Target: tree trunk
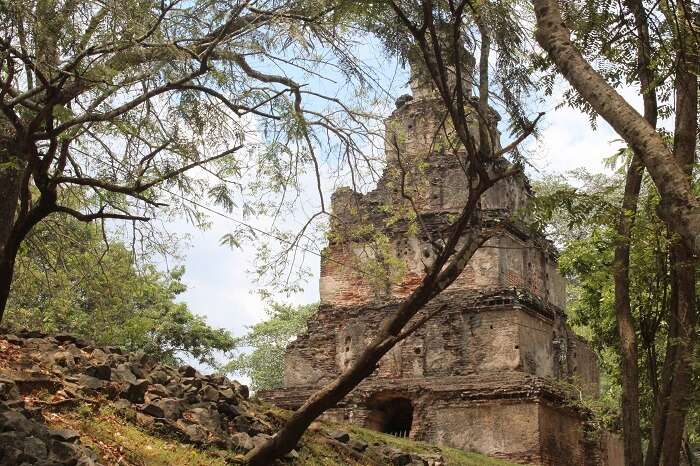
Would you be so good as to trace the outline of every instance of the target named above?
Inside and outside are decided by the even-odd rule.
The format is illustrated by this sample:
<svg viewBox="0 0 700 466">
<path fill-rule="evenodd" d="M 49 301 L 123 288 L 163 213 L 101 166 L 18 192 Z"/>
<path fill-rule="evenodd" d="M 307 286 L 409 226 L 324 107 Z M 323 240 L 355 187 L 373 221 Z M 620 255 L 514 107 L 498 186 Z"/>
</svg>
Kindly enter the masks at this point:
<svg viewBox="0 0 700 466">
<path fill-rule="evenodd" d="M 665 466 L 679 465 L 686 416 L 692 387 L 691 383 L 692 375 L 693 353 L 695 342 L 696 312 L 695 279 L 696 260 L 683 244 L 679 243 L 676 247 L 674 258 L 675 277 L 673 286 L 677 288 L 676 304 L 672 310 L 671 318 L 675 321 L 672 339 L 669 344 L 675 346 L 671 363 L 671 381 L 666 404 L 665 417 L 660 444 L 661 451 L 655 455 L 661 457 L 661 464 Z"/>
<path fill-rule="evenodd" d="M 14 272 L 14 267 L 19 248 L 22 242 L 35 225 L 55 211 L 56 194 L 52 191 L 48 191 L 40 196 L 37 202 L 27 213 L 16 220 L 7 240 L 3 246 L 3 250 L 0 256 L 0 324 L 2 320 L 9 296 Z"/>
<path fill-rule="evenodd" d="M 8 135 L 9 127 L 2 127 L 3 123 L 8 124 L 7 120 L 0 118 L 0 126 L 3 130 L 0 143 L 0 323 L 2 319 L 9 294 L 16 253 L 16 248 L 11 244 L 20 198 L 21 186 L 25 171 L 24 162 L 10 150 L 14 144 Z"/>
<path fill-rule="evenodd" d="M 374 371 L 380 359 L 397 343 L 405 338 L 418 328 L 425 320 L 419 320 L 405 331 L 404 328 L 423 306 L 445 289 L 458 277 L 474 253 L 491 235 L 485 233 L 475 224 L 468 230 L 466 220 L 473 216 L 479 198 L 484 189 L 470 195 L 460 220 L 456 225 L 445 249 L 421 284 L 399 307 L 395 312 L 384 320 L 377 335 L 352 365 L 334 380 L 315 393 L 294 413 L 281 430 L 265 443 L 248 453 L 245 461 L 252 466 L 268 466 L 294 448 L 310 424 L 325 411 L 332 407 Z M 461 238 L 464 242 L 447 266 L 444 266 Z"/>
<path fill-rule="evenodd" d="M 20 187 L 23 171 L 19 161 L 15 159 L 8 160 L 0 154 L 0 257 L 2 256 L 7 242 L 10 236 L 15 220 L 19 203 L 20 191 Z"/>
<path fill-rule="evenodd" d="M 660 449 L 661 464 L 668 466 L 679 464 L 682 441 L 691 388 L 692 368 L 695 343 L 697 318 L 696 311 L 696 285 L 695 281 L 697 260 L 691 250 L 679 242 L 674 248 L 672 259 L 674 278 L 672 285 L 677 289 L 675 302 L 671 312 L 672 324 L 669 328 L 673 330 L 669 344 L 674 347 L 666 415 Z M 675 82 L 676 98 L 676 109 L 674 144 L 674 154 L 685 170 L 688 179 L 692 178 L 696 152 L 698 87 L 697 68 L 697 55 L 693 46 L 697 42 L 692 38 L 693 32 L 689 31 L 683 40 L 687 40 L 689 44 L 688 48 L 679 52 L 679 64 Z"/>
<path fill-rule="evenodd" d="M 681 65 L 676 78 L 677 103 L 676 108 L 676 132 L 674 144 L 675 159 L 653 127 L 643 118 L 596 72 L 571 43 L 569 30 L 563 24 L 557 0 L 533 0 L 538 26 L 536 37 L 541 46 L 547 51 L 559 70 L 584 99 L 614 128 L 637 153 L 648 170 L 661 196 L 661 203 L 658 210 L 659 216 L 680 236 L 683 243 L 677 248 L 675 272 L 676 305 L 672 307 L 672 332 L 680 337 L 669 341 L 670 345 L 663 384 L 667 389 L 661 389 L 646 465 L 656 464 L 662 452 L 665 466 L 677 465 L 682 427 L 687 409 L 687 394 L 690 373 L 689 356 L 693 347 L 695 320 L 694 267 L 687 266 L 687 260 L 700 253 L 700 204 L 691 191 L 688 172 L 682 168 L 689 164 L 681 152 L 694 157 L 695 140 L 697 129 L 697 76 L 689 76 Z M 694 38 L 684 37 L 684 41 L 695 42 Z M 691 60 L 684 63 L 695 63 Z"/>
<path fill-rule="evenodd" d="M 0 322 L 1 324 L 9 297 L 14 271 L 14 267 L 18 249 L 10 245 L 10 247 L 5 248 L 0 255 Z"/>
<path fill-rule="evenodd" d="M 1 324 L 9 297 L 13 278 L 15 261 L 21 244 L 27 235 L 36 224 L 54 211 L 56 200 L 56 193 L 55 188 L 44 187 L 40 194 L 33 204 L 29 187 L 30 179 L 29 175 L 31 168 L 26 162 L 18 143 L 10 138 L 0 135 L 0 322 Z M 0 127 L 5 120 L 0 119 Z"/>
<path fill-rule="evenodd" d="M 617 230 L 618 238 L 615 253 L 613 272 L 615 287 L 615 309 L 620 345 L 622 393 L 622 418 L 624 438 L 625 461 L 628 466 L 641 465 L 643 460 L 641 439 L 639 394 L 638 349 L 635 324 L 631 309 L 629 288 L 630 284 L 629 272 L 631 232 L 638 201 L 643 171 L 640 159 L 634 154 L 627 173 L 623 203 Z"/>
<path fill-rule="evenodd" d="M 479 150 L 481 159 L 486 160 L 491 157 L 493 152 L 492 148 L 493 144 L 492 138 L 493 132 L 491 129 L 492 123 L 489 119 L 490 110 L 488 101 L 489 83 L 489 72 L 488 68 L 491 45 L 490 37 L 487 29 L 483 22 L 482 18 L 478 17 L 476 19 L 481 38 L 479 66 L 479 101 L 478 105 L 479 111 Z"/>
<path fill-rule="evenodd" d="M 662 372 L 662 391 L 655 409 L 654 423 L 647 455 L 647 466 L 661 464 L 668 466 L 679 464 L 685 422 L 691 389 L 693 355 L 695 344 L 697 319 L 696 308 L 696 285 L 695 281 L 697 260 L 693 252 L 683 243 L 677 241 L 671 247 L 672 295 L 666 358 Z M 696 152 L 698 85 L 696 43 L 692 31 L 686 30 L 687 34 L 679 34 L 687 47 L 679 50 L 675 89 L 676 104 L 675 113 L 674 155 L 683 168 L 688 179 L 692 178 Z M 684 28 L 684 21 L 680 21 L 682 32 Z"/>
<path fill-rule="evenodd" d="M 675 160 L 662 139 L 651 125 L 595 71 L 571 43 L 570 32 L 563 23 L 558 5 L 557 0 L 533 0 L 537 23 L 536 39 L 548 53 L 560 71 L 573 87 L 615 130 L 640 156 L 644 165 L 649 172 L 660 194 L 662 201 L 658 211 L 659 215 L 674 231 L 678 233 L 689 248 L 700 255 L 700 203 L 691 191 L 689 182 L 680 165 Z"/>
<path fill-rule="evenodd" d="M 641 434 L 639 388 L 638 346 L 635 321 L 631 309 L 629 272 L 632 229 L 635 219 L 643 174 L 643 168 L 640 153 L 634 152 L 627 174 L 621 212 L 618 222 L 613 272 L 615 287 L 615 309 L 620 345 L 622 393 L 622 419 L 624 437 L 625 463 L 629 466 L 643 465 L 642 438 Z M 637 47 L 639 80 L 644 104 L 644 117 L 652 127 L 656 127 L 658 109 L 654 78 L 654 73 L 650 66 L 651 58 L 650 44 L 646 13 L 641 0 L 628 0 L 626 3 L 633 15 L 638 37 Z"/>
</svg>

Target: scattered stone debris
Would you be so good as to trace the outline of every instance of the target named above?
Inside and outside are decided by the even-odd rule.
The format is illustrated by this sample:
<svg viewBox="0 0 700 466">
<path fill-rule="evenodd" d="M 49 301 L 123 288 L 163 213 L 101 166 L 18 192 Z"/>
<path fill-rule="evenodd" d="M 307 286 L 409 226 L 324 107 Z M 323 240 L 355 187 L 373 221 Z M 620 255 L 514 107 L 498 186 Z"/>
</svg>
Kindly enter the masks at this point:
<svg viewBox="0 0 700 466">
<path fill-rule="evenodd" d="M 159 363 L 143 353 L 128 353 L 116 347 L 97 347 L 73 335 L 49 335 L 34 331 L 18 331 L 11 335 L 0 327 L 0 464 L 8 466 L 29 464 L 58 466 L 63 465 L 96 466 L 101 464 L 95 452 L 81 444 L 80 434 L 70 430 L 49 428 L 45 418 L 45 410 L 99 403 L 107 399 L 118 414 L 147 429 L 153 429 L 199 447 L 214 447 L 243 455 L 268 439 L 283 424 L 280 416 L 249 397 L 248 387 L 219 375 L 203 375 L 191 366 L 174 367 Z M 442 466 L 443 461 L 404 452 L 380 443 L 370 445 L 346 432 L 317 429 L 315 433 L 323 435 L 329 443 L 340 445 L 355 458 L 367 458 L 367 464 L 377 464 Z M 299 456 L 297 448 L 280 460 L 284 463 L 295 463 Z M 381 458 L 381 462 L 369 461 L 370 457 Z"/>
<path fill-rule="evenodd" d="M 70 465 L 91 466 L 98 465 L 97 458 L 93 451 L 81 445 L 78 433 L 68 430 L 49 429 L 44 422 L 40 412 L 24 407 L 16 387 L 4 378 L 2 383 L 5 387 L 11 386 L 10 390 L 4 392 L 0 398 L 0 464 L 7 465 L 27 465 L 31 464 L 50 465 Z"/>
</svg>

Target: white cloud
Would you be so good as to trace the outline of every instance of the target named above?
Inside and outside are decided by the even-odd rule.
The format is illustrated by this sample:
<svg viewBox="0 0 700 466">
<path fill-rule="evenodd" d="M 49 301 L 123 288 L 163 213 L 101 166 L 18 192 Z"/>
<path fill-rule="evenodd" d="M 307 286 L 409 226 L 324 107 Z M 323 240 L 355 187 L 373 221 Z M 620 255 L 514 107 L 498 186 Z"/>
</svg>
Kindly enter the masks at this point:
<svg viewBox="0 0 700 466">
<path fill-rule="evenodd" d="M 232 250 L 219 244 L 221 237 L 232 230 L 236 225 L 229 220 L 213 215 L 211 229 L 193 232 L 193 227 L 180 221 L 172 224 L 175 230 L 191 233 L 191 247 L 186 252 L 186 273 L 184 279 L 189 289 L 182 297 L 192 311 L 206 316 L 211 324 L 229 329 L 236 335 L 244 334 L 246 327 L 265 319 L 265 304 L 255 292 L 258 286 L 246 270 L 252 268 L 255 255 L 254 245 L 246 245 L 241 249 Z M 598 118 L 596 131 L 592 128 L 587 116 L 574 109 L 564 107 L 554 110 L 560 98 L 553 98 L 544 105 L 550 109 L 543 122 L 540 141 L 530 142 L 527 147 L 533 156 L 531 161 L 538 171 L 529 173 L 531 177 L 549 174 L 564 173 L 574 168 L 585 167 L 592 171 L 604 171 L 603 160 L 613 154 L 622 144 L 619 137 L 605 121 Z M 318 301 L 318 257 L 308 255 L 306 260 L 314 274 L 309 280 L 303 293 L 288 298 L 280 296 L 276 298 L 296 303 L 307 303 Z M 306 208 L 318 204 L 315 177 L 310 175 L 303 182 L 307 199 Z M 639 110 L 641 100 L 634 88 L 628 87 L 620 92 Z M 289 218 L 287 225 L 302 224 L 309 214 L 300 208 L 298 218 Z M 331 181 L 325 176 L 329 167 L 323 167 L 324 190 L 331 188 Z M 326 191 L 326 203 L 330 199 Z"/>
<path fill-rule="evenodd" d="M 594 172 L 604 172 L 604 159 L 611 156 L 621 147 L 625 145 L 619 136 L 608 123 L 601 118 L 595 119 L 596 129 L 592 127 L 588 116 L 576 109 L 565 106 L 555 109 L 556 105 L 560 103 L 561 97 L 549 99 L 546 105 L 552 108 L 543 119 L 540 141 L 531 141 L 527 148 L 533 155 L 530 161 L 541 174 L 562 174 L 573 169 L 583 167 Z M 641 99 L 634 87 L 628 86 L 620 90 L 621 95 L 634 107 L 640 112 L 641 106 Z M 537 177 L 537 173 L 530 172 L 530 176 Z"/>
</svg>

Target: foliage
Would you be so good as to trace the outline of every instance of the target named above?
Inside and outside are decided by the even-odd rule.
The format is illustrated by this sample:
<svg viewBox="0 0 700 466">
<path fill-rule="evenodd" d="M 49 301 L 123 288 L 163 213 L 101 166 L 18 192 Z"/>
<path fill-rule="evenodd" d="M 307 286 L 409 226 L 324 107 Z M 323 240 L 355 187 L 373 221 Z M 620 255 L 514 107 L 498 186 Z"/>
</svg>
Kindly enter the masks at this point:
<svg viewBox="0 0 700 466">
<path fill-rule="evenodd" d="M 39 225 L 31 232 L 18 257 L 11 298 L 8 304 L 8 324 L 53 332 L 69 332 L 94 340 L 99 344 L 123 346 L 130 351 L 141 350 L 162 360 L 172 361 L 184 354 L 211 365 L 215 364 L 215 351 L 229 351 L 233 346 L 233 338 L 227 331 L 210 327 L 203 318 L 192 313 L 185 304 L 175 302 L 176 298 L 187 289 L 182 282 L 184 267 L 175 267 L 168 274 L 160 271 L 146 258 L 139 258 L 124 245 L 93 224 L 84 224 L 68 216 L 53 216 L 50 221 Z M 103 233 L 108 242 L 104 244 Z"/>
<path fill-rule="evenodd" d="M 29 229 L 57 211 L 87 222 L 107 218 L 129 227 L 142 242 L 168 243 L 154 217 L 180 214 L 199 226 L 206 226 L 209 208 L 236 213 L 235 228 L 225 239 L 232 246 L 252 237 L 261 243 L 274 242 L 258 271 L 266 278 L 288 277 L 280 287 L 294 288 L 296 252 L 314 247 L 316 238 L 311 233 L 293 235 L 286 231 L 298 229 L 279 220 L 306 201 L 318 215 L 312 216 L 307 227 L 312 231 L 325 217 L 325 170 L 361 177 L 371 161 L 377 122 L 374 112 L 387 97 L 372 94 L 373 74 L 355 58 L 356 35 L 336 2 L 322 0 L 264 1 L 117 1 L 21 0 L 0 3 L 0 217 L 0 318 L 5 305 L 15 251 Z M 94 193 L 90 202 L 75 208 L 75 186 L 88 186 Z M 251 226 L 248 218 L 269 216 L 273 221 L 264 231 Z M 300 195 L 305 186 L 318 185 L 310 197 Z"/>
<path fill-rule="evenodd" d="M 561 271 L 569 280 L 567 307 L 571 322 L 579 333 L 587 335 L 598 354 L 610 395 L 619 396 L 620 378 L 618 347 L 619 343 L 614 306 L 613 262 L 616 234 L 615 228 L 625 180 L 622 170 L 612 175 L 592 175 L 583 169 L 572 173 L 573 185 L 562 178 L 547 178 L 534 184 L 538 196 L 533 204 L 535 224 L 551 219 L 551 233 L 561 248 L 559 263 Z M 650 179 L 645 176 L 641 192 L 638 212 L 633 229 L 630 262 L 630 287 L 631 307 L 637 327 L 639 346 L 641 416 L 643 429 L 649 429 L 667 344 L 668 310 L 670 303 L 670 281 L 669 258 L 670 234 L 666 226 L 656 215 L 659 198 Z M 700 397 L 694 392 L 688 422 L 688 431 L 692 439 L 697 437 L 697 420 L 700 409 Z M 700 353 L 696 352 L 696 361 L 700 364 Z"/>
<path fill-rule="evenodd" d="M 611 86 L 620 89 L 630 86 L 643 92 L 649 91 L 641 87 L 638 65 L 638 35 L 633 15 L 630 10 L 631 2 L 601 2 L 597 0 L 577 0 L 562 3 L 562 15 L 567 26 L 571 31 L 574 45 Z M 679 19 L 670 3 L 662 2 L 639 2 L 638 6 L 644 6 L 644 17 L 650 31 L 649 40 L 649 60 L 655 77 L 652 86 L 658 98 L 659 117 L 668 118 L 673 114 L 675 103 L 673 99 L 674 76 L 677 70 L 677 46 L 679 42 Z M 594 127 L 598 116 L 591 106 L 572 88 L 565 88 L 561 105 L 566 104 L 587 114 Z M 555 85 L 556 70 L 548 58 L 541 55 L 535 58 L 534 63 L 539 70 L 547 70 L 543 83 L 547 95 L 556 95 L 559 91 Z"/>
<path fill-rule="evenodd" d="M 501 108 L 506 119 L 506 127 L 514 134 L 530 129 L 531 120 L 528 109 L 532 98 L 539 85 L 532 66 L 531 55 L 535 52 L 531 40 L 532 32 L 530 28 L 532 16 L 530 3 L 511 0 L 468 3 L 461 18 L 460 37 L 472 56 L 477 56 L 483 32 L 488 32 L 492 52 L 494 57 L 489 84 L 489 91 L 493 96 L 491 104 Z M 403 0 L 391 2 L 378 2 L 366 0 L 357 3 L 354 11 L 356 20 L 362 27 L 375 35 L 381 40 L 387 55 L 397 57 L 404 61 L 409 61 L 411 54 L 415 53 L 415 42 L 391 5 L 396 5 L 418 29 L 422 25 L 425 2 L 413 0 Z M 456 3 L 438 1 L 430 3 L 436 23 L 449 24 L 455 20 Z M 465 76 L 465 80 L 475 87 L 479 84 L 479 76 Z M 516 147 L 514 157 L 519 158 Z"/>
<path fill-rule="evenodd" d="M 230 373 L 247 376 L 251 379 L 251 389 L 256 390 L 277 388 L 282 386 L 284 365 L 284 352 L 289 343 L 306 330 L 308 319 L 319 309 L 317 304 L 301 305 L 297 306 L 286 304 L 273 303 L 267 310 L 268 319 L 249 328 L 249 333 L 235 340 L 235 346 L 239 353 L 229 363 L 224 366 L 223 370 Z"/>
</svg>

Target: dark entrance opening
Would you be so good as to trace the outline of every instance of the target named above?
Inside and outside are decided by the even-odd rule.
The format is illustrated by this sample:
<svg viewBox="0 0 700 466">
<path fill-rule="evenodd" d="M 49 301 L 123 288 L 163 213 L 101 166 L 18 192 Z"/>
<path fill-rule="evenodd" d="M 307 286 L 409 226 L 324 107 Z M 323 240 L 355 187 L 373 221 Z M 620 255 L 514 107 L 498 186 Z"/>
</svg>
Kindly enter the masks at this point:
<svg viewBox="0 0 700 466">
<path fill-rule="evenodd" d="M 372 410 L 368 419 L 368 427 L 374 430 L 400 437 L 408 437 L 410 433 L 413 419 L 413 407 L 410 399 L 398 397 L 379 400 L 375 401 L 371 406 Z"/>
</svg>

